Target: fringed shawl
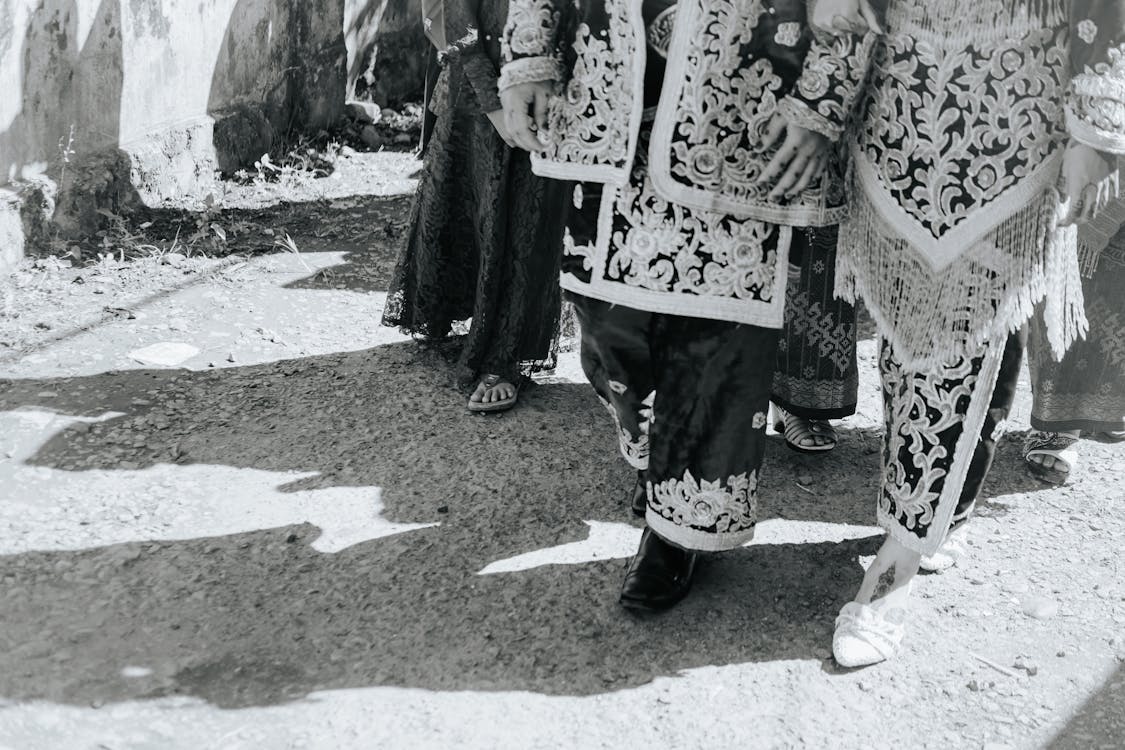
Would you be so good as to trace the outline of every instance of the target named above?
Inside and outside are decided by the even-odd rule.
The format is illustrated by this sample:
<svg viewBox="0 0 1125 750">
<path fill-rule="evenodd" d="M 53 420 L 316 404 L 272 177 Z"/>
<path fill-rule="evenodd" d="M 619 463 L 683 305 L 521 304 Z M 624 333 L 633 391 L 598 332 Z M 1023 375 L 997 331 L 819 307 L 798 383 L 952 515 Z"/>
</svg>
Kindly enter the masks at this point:
<svg viewBox="0 0 1125 750">
<path fill-rule="evenodd" d="M 1085 328 L 1074 229 L 1058 228 L 1056 183 L 1065 133 L 1064 101 L 1070 74 L 1067 54 L 1068 22 L 1063 0 L 943 0 L 891 0 L 886 19 L 886 34 L 876 51 L 864 118 L 853 147 L 853 205 L 841 233 L 836 291 L 849 300 L 861 294 L 879 327 L 906 366 L 920 370 L 966 352 L 1021 325 L 1045 297 L 1052 346 L 1059 355 Z"/>
</svg>

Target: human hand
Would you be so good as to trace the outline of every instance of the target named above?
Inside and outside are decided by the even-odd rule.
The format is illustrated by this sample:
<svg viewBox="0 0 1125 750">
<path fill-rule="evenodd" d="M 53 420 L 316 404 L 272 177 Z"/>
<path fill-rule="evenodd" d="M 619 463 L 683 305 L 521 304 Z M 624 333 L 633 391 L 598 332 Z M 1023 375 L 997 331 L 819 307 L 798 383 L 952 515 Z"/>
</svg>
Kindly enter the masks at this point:
<svg viewBox="0 0 1125 750">
<path fill-rule="evenodd" d="M 883 30 L 876 13 L 868 0 L 813 0 L 807 20 L 814 31 L 835 35 L 846 33 L 863 35 L 869 30 L 882 35 Z"/>
<path fill-rule="evenodd" d="M 1119 197 L 1119 174 L 1113 159 L 1087 145 L 1072 139 L 1068 144 L 1064 153 L 1058 187 L 1064 213 L 1059 223 L 1063 226 L 1088 222 L 1112 201 Z"/>
<path fill-rule="evenodd" d="M 545 131 L 547 124 L 547 109 L 553 86 L 549 81 L 540 81 L 513 85 L 500 93 L 506 128 L 515 145 L 530 152 L 538 152 L 544 149 L 538 138 L 537 133 Z"/>
<path fill-rule="evenodd" d="M 764 151 L 769 150 L 784 136 L 784 141 L 757 179 L 757 187 L 764 189 L 772 184 L 768 197 L 772 201 L 794 197 L 807 188 L 822 172 L 827 165 L 830 142 L 823 134 L 790 124 L 780 113 L 775 113 L 767 126 L 760 148 Z"/>
<path fill-rule="evenodd" d="M 501 138 L 508 147 L 515 148 L 516 144 L 512 136 L 505 123 L 505 114 L 503 108 L 489 112 L 485 114 Z"/>
</svg>

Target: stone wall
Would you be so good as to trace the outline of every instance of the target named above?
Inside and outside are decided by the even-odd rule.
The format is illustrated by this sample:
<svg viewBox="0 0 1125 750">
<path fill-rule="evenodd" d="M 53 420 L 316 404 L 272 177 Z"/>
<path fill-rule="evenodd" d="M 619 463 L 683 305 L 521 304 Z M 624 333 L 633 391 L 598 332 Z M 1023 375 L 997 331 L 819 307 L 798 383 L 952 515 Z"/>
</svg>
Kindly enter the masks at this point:
<svg viewBox="0 0 1125 750">
<path fill-rule="evenodd" d="M 404 102 L 421 100 L 424 85 L 426 58 L 430 47 L 422 29 L 420 0 L 345 0 L 345 29 L 348 53 L 348 97 L 375 103 L 382 107 L 396 107 Z"/>
<path fill-rule="evenodd" d="M 0 265 L 19 256 L 25 243 L 38 241 L 37 230 L 69 236 L 93 230 L 99 208 L 116 209 L 138 200 L 150 204 L 208 193 L 215 169 L 229 172 L 254 161 L 280 137 L 292 132 L 314 131 L 332 124 L 342 115 L 347 75 L 341 0 L 0 0 Z"/>
</svg>

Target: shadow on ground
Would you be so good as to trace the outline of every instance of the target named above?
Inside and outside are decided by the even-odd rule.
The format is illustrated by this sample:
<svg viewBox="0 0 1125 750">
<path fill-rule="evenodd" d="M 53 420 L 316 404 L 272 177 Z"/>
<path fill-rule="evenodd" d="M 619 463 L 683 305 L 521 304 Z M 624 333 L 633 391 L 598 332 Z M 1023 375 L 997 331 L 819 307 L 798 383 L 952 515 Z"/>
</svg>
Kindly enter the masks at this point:
<svg viewBox="0 0 1125 750">
<path fill-rule="evenodd" d="M 753 546 L 711 558 L 688 602 L 662 617 L 636 618 L 615 603 L 624 560 L 480 576 L 477 572 L 495 560 L 586 538 L 585 520 L 626 522 L 630 472 L 619 461 L 604 411 L 585 385 L 555 384 L 530 388 L 516 411 L 497 419 L 469 416 L 441 351 L 412 342 L 363 351 L 207 371 L 133 371 L 80 378 L 0 381 L 0 410 L 34 408 L 81 416 L 126 413 L 90 428 L 70 428 L 50 439 L 27 463 L 64 471 L 148 467 L 162 462 L 319 473 L 280 490 L 380 486 L 388 520 L 442 525 L 358 544 L 333 555 L 309 547 L 319 532 L 311 524 L 184 541 L 154 541 L 81 550 L 34 552 L 0 557 L 5 583 L 4 619 L 0 629 L 0 697 L 92 704 L 172 694 L 194 695 L 223 707 L 274 704 L 322 689 L 389 685 L 444 690 L 528 690 L 551 694 L 586 695 L 618 690 L 695 667 L 783 659 L 828 659 L 833 616 L 860 583 L 859 555 L 874 554 L 878 537 L 843 542 Z M 818 460 L 792 454 L 772 439 L 763 486 L 762 517 L 872 524 L 878 442 L 874 432 L 845 431 L 840 449 Z M 152 670 L 146 677 L 122 677 L 126 665 Z M 797 487 L 796 476 L 812 474 L 814 491 Z M 149 390 L 148 405 L 133 400 Z M 128 440 L 108 438 L 125 429 Z"/>
</svg>

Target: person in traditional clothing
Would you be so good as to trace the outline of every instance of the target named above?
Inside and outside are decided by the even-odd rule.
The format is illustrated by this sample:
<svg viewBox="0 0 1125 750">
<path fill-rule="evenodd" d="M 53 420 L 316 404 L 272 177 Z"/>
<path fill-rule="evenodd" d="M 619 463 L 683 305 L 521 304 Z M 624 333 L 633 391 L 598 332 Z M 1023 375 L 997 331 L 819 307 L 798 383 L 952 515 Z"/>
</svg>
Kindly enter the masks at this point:
<svg viewBox="0 0 1125 750">
<path fill-rule="evenodd" d="M 1088 220 L 1109 197 L 1110 153 L 1125 152 L 1125 13 L 1121 0 L 1072 3 L 1061 0 L 889 0 L 851 156 L 856 184 L 838 248 L 838 290 L 849 300 L 861 294 L 883 338 L 880 357 L 886 420 L 878 518 L 888 533 L 855 598 L 838 616 L 832 650 L 841 666 L 860 666 L 888 658 L 902 641 L 909 591 L 923 556 L 940 550 L 970 480 L 979 483 L 990 460 L 979 461 L 981 436 L 991 418 L 997 380 L 1010 387 L 1013 333 L 1042 305 L 1047 342 L 1057 358 L 1085 329 L 1074 222 Z M 820 0 L 820 11 L 849 18 L 848 29 L 860 22 L 854 9 L 861 0 Z"/>
<path fill-rule="evenodd" d="M 782 434 L 788 448 L 803 453 L 820 453 L 832 450 L 838 444 L 838 435 L 831 421 L 855 414 L 858 397 L 858 371 L 856 351 L 856 313 L 853 305 L 835 296 L 836 233 L 834 229 L 830 231 L 808 230 L 809 240 L 805 247 L 791 248 L 784 323 L 778 343 L 777 363 L 773 378 L 771 401 L 776 409 L 775 429 Z"/>
<path fill-rule="evenodd" d="M 460 351 L 459 378 L 471 391 L 467 408 L 477 412 L 501 411 L 515 405 L 523 377 L 555 365 L 561 302 L 557 283 L 565 210 L 570 192 L 564 184 L 533 175 L 526 151 L 511 146 L 498 95 L 500 40 L 507 13 L 506 0 L 428 0 L 424 8 L 426 32 L 441 58 L 442 70 L 428 98 L 435 116 L 425 149 L 422 175 L 411 211 L 409 230 L 391 282 L 382 323 L 432 339 L 445 337 L 472 318 Z"/>
<path fill-rule="evenodd" d="M 635 496 L 644 503 L 646 527 L 637 553 L 628 566 L 620 599 L 626 607 L 643 610 L 667 609 L 687 594 L 699 553 L 735 548 L 752 539 L 779 329 L 783 326 L 788 258 L 795 249 L 811 258 L 821 244 L 831 244 L 844 207 L 841 170 L 835 149 L 865 73 L 872 34 L 815 39 L 808 26 L 804 0 L 776 0 L 746 5 L 723 0 L 598 0 L 578 5 L 548 0 L 511 0 L 500 86 L 512 138 L 531 152 L 536 173 L 580 182 L 569 217 L 561 281 L 574 303 L 581 327 L 581 358 L 586 375 L 615 421 L 622 455 L 639 473 Z"/>
<path fill-rule="evenodd" d="M 1083 293 L 1089 329 L 1085 340 L 1072 345 L 1060 362 L 1052 356 L 1042 315 L 1035 315 L 1030 326 L 1028 355 L 1033 397 L 1030 432 L 1024 445 L 1024 459 L 1030 472 L 1047 483 L 1064 484 L 1078 464 L 1077 441 L 1083 436 L 1110 442 L 1125 442 L 1125 227 L 1125 201 L 1119 201 L 1079 229 L 1080 257 L 1085 259 Z"/>
</svg>

